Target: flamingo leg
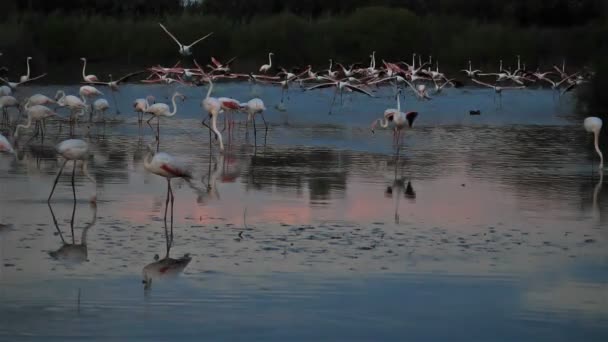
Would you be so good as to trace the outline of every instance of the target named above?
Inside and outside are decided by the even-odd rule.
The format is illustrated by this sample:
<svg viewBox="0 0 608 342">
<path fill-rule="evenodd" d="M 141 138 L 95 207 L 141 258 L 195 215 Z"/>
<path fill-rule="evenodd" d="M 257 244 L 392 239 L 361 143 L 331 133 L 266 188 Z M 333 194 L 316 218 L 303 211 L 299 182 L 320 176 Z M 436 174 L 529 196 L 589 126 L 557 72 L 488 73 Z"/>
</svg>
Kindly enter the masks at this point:
<svg viewBox="0 0 608 342">
<path fill-rule="evenodd" d="M 58 172 L 58 173 L 54 181 L 54 182 L 51 193 L 50 194 L 47 200 L 47 202 L 50 202 L 51 199 L 55 190 L 59 178 L 62 173 L 63 170 L 68 161 L 69 160 L 65 160 Z"/>
<path fill-rule="evenodd" d="M 173 229 L 174 209 L 174 196 L 170 180 L 169 181 L 169 188 L 170 194 L 171 210 L 170 215 L 171 213 L 170 226 L 170 237 L 171 235 L 170 241 L 170 245 L 172 245 L 173 239 Z"/>
<path fill-rule="evenodd" d="M 263 120 L 265 126 L 266 132 L 268 129 L 268 125 L 266 121 L 263 113 L 260 114 Z"/>
<path fill-rule="evenodd" d="M 333 96 L 332 101 L 330 105 L 329 113 L 327 114 L 331 115 L 332 110 L 336 97 L 338 91 L 338 87 L 337 86 Z"/>
<path fill-rule="evenodd" d="M 75 183 L 75 179 L 76 165 L 77 161 L 73 159 L 73 170 L 71 180 L 71 184 L 73 192 L 73 208 L 72 215 L 70 223 L 72 238 L 72 243 L 75 244 L 74 223 L 76 208 L 76 200 Z"/>
<path fill-rule="evenodd" d="M 167 178 L 167 192 L 165 206 L 164 219 L 164 223 L 166 239 L 167 249 L 169 248 L 169 236 L 167 228 L 167 215 L 170 198 L 170 178 Z"/>
<path fill-rule="evenodd" d="M 257 146 L 257 138 L 256 125 L 255 116 L 253 116 L 252 121 L 253 121 L 254 133 L 254 146 Z"/>
</svg>

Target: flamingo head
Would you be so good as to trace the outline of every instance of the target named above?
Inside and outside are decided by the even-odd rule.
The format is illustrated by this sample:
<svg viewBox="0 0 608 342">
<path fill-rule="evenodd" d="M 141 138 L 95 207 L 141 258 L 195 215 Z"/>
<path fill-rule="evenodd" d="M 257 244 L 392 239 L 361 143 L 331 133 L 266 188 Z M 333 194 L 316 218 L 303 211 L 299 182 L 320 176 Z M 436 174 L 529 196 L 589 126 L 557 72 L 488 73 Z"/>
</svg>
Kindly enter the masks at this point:
<svg viewBox="0 0 608 342">
<path fill-rule="evenodd" d="M 28 55 L 27 60 L 31 60 L 32 58 L 33 57 L 29 56 Z"/>
<path fill-rule="evenodd" d="M 86 62 L 86 58 L 85 57 L 81 57 L 80 60 Z"/>
</svg>

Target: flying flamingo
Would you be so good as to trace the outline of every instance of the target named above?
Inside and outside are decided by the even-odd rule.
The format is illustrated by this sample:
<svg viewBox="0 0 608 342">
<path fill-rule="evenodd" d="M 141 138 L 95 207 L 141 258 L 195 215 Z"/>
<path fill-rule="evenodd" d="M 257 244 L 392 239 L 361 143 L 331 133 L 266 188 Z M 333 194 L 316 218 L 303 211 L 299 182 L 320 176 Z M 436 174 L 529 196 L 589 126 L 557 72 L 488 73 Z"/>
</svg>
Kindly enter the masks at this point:
<svg viewBox="0 0 608 342">
<path fill-rule="evenodd" d="M 172 34 L 160 23 L 159 22 L 160 27 L 178 44 L 179 48 L 179 52 L 182 56 L 186 57 L 192 55 L 192 53 L 191 49 L 194 45 L 207 38 L 213 34 L 213 32 L 212 32 L 193 42 L 189 45 L 184 45 Z"/>
<path fill-rule="evenodd" d="M 36 123 L 36 131 L 34 137 L 38 135 L 39 131 L 40 131 L 42 135 L 42 140 L 44 137 L 44 126 L 40 123 L 47 118 L 52 117 L 57 115 L 54 111 L 47 107 L 42 105 L 35 105 L 31 106 L 27 102 L 25 106 L 25 111 L 28 118 L 27 124 L 21 124 L 17 126 L 15 132 L 14 137 L 17 138 L 19 134 L 19 129 L 26 129 L 30 128 L 33 121 L 37 122 Z"/>
<path fill-rule="evenodd" d="M 12 146 L 8 140 L 4 135 L 0 134 L 0 152 L 4 152 L 14 154 L 15 152 Z"/>
<path fill-rule="evenodd" d="M 247 123 L 252 120 L 254 128 L 254 140 L 257 144 L 255 118 L 257 114 L 260 114 L 264 123 L 267 132 L 268 126 L 263 113 L 266 109 L 263 101 L 258 98 L 254 98 L 245 103 L 240 104 L 240 107 L 248 113 Z"/>
<path fill-rule="evenodd" d="M 145 99 L 141 98 L 135 100 L 133 104 L 134 110 L 137 113 L 138 117 L 138 121 L 141 125 L 141 123 L 143 119 L 143 114 L 144 114 L 146 110 L 150 105 L 155 103 L 155 99 L 154 96 L 148 95 Z"/>
<path fill-rule="evenodd" d="M 83 63 L 82 75 L 84 82 L 90 83 L 97 82 L 99 81 L 98 77 L 92 74 L 86 75 L 86 68 L 87 62 L 86 58 L 82 57 L 81 60 Z"/>
<path fill-rule="evenodd" d="M 262 65 L 259 70 L 259 72 L 265 73 L 267 72 L 271 69 L 272 65 L 272 57 L 274 54 L 275 53 L 271 52 L 268 54 L 269 62 L 270 63 Z"/>
<path fill-rule="evenodd" d="M 603 122 L 600 118 L 596 117 L 588 117 L 584 120 L 583 124 L 585 129 L 588 133 L 594 133 L 594 146 L 596 151 L 600 158 L 599 170 L 603 170 L 603 156 L 602 152 L 599 147 L 599 137 Z"/>
<path fill-rule="evenodd" d="M 162 103 L 156 103 L 148 107 L 145 111 L 146 114 L 153 114 L 147 121 L 148 125 L 152 128 L 150 122 L 153 118 L 157 118 L 157 132 L 156 139 L 158 143 L 160 140 L 160 117 L 162 116 L 166 117 L 170 117 L 174 116 L 177 112 L 177 106 L 175 101 L 177 97 L 180 97 L 183 102 L 186 97 L 178 92 L 175 92 L 172 97 L 173 110 L 171 112 L 168 104 Z"/>
<path fill-rule="evenodd" d="M 525 86 L 518 86 L 504 87 L 496 85 L 492 85 L 487 83 L 485 83 L 476 79 L 472 79 L 472 81 L 480 85 L 491 88 L 495 91 L 495 94 L 498 94 L 502 105 L 502 91 L 505 90 L 511 90 L 524 89 L 527 87 Z"/>
<path fill-rule="evenodd" d="M 89 146 L 84 140 L 76 139 L 67 139 L 58 144 L 56 148 L 58 153 L 65 159 L 56 177 L 50 194 L 47 201 L 50 202 L 59 179 L 68 161 L 73 161 L 72 184 L 74 184 L 74 180 L 77 161 L 82 161 L 82 169 L 83 173 L 93 184 L 95 191 L 91 197 L 89 202 L 95 203 L 97 198 L 96 189 L 96 184 L 95 180 L 88 172 L 87 166 L 88 162 L 87 157 L 88 159 Z M 73 189 L 74 193 L 75 189 Z"/>
<path fill-rule="evenodd" d="M 0 81 L 4 82 L 11 90 L 16 90 L 18 86 L 19 86 L 23 84 L 37 80 L 46 76 L 46 73 L 35 77 L 30 78 L 26 81 L 22 82 L 11 82 L 6 79 L 0 77 Z M 1 92 L 6 92 L 6 90 L 4 90 Z M 10 95 L 10 93 L 9 93 L 5 95 Z"/>
<path fill-rule="evenodd" d="M 213 83 L 211 79 L 212 78 L 208 78 L 209 88 L 205 98 L 202 102 L 201 105 L 207 112 L 211 118 L 211 125 L 210 130 L 214 132 L 216 137 L 219 141 L 220 147 L 220 151 L 224 151 L 224 148 L 221 134 L 217 128 L 217 118 L 221 110 L 221 105 L 220 101 L 216 98 L 210 96 L 213 88 Z M 208 127 L 203 119 L 203 124 Z"/>
<path fill-rule="evenodd" d="M 472 67 L 472 63 L 470 59 L 468 62 L 468 69 L 462 69 L 461 71 L 466 73 L 468 78 L 475 78 L 477 74 L 481 73 L 482 71 L 477 69 L 473 70 Z"/>
<path fill-rule="evenodd" d="M 22 83 L 27 82 L 30 78 L 30 59 L 31 61 L 32 57 L 27 57 L 26 61 L 27 67 L 27 71 L 26 75 L 22 75 L 20 78 L 20 83 Z"/>
<path fill-rule="evenodd" d="M 334 93 L 330 107 L 329 114 L 331 114 L 331 111 L 334 104 L 337 93 L 340 92 L 340 96 L 342 99 L 342 94 L 345 89 L 349 91 L 355 91 L 366 95 L 370 97 L 375 97 L 370 92 L 360 87 L 351 84 L 342 80 L 337 80 L 329 78 L 325 78 L 328 82 L 315 85 L 311 87 L 305 89 L 306 91 L 310 90 L 330 87 L 334 87 L 336 88 Z"/>
<path fill-rule="evenodd" d="M 401 136 L 401 131 L 407 126 L 411 128 L 415 119 L 416 119 L 419 113 L 414 111 L 405 113 L 401 112 L 400 103 L 400 90 L 397 96 L 397 109 L 391 108 L 385 110 L 383 119 L 376 119 L 372 124 L 371 129 L 372 133 L 375 133 L 375 128 L 379 123 L 382 128 L 387 128 L 390 122 L 392 122 L 394 126 L 393 133 L 393 143 L 397 144 Z"/>
<path fill-rule="evenodd" d="M 118 89 L 119 84 L 125 81 L 134 76 L 144 73 L 144 71 L 136 71 L 138 72 L 134 72 L 127 74 L 116 80 L 112 80 L 112 76 L 111 74 L 109 75 L 110 79 L 110 81 L 106 82 L 98 81 L 100 80 L 86 82 L 84 82 L 89 84 L 104 85 L 110 87 L 113 91 L 117 91 Z"/>
</svg>

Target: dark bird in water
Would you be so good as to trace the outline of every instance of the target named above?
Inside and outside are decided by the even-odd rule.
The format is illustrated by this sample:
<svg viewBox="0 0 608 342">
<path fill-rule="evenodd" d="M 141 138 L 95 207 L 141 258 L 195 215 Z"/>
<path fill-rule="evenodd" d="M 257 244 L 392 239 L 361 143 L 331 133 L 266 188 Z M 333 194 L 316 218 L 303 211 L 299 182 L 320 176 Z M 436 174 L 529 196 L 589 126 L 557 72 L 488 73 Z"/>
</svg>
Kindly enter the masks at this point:
<svg viewBox="0 0 608 342">
<path fill-rule="evenodd" d="M 479 110 L 470 110 L 469 113 L 471 115 L 480 115 L 481 113 L 481 111 Z"/>
</svg>

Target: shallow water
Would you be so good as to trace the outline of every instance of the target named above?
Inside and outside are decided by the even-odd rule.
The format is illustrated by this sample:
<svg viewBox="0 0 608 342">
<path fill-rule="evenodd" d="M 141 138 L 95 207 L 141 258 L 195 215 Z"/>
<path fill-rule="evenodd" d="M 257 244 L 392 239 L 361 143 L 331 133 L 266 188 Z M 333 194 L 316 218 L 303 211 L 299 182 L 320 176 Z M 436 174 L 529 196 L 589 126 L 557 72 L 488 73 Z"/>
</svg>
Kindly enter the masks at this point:
<svg viewBox="0 0 608 342">
<path fill-rule="evenodd" d="M 218 85 L 214 95 L 247 99 L 254 93 L 266 101 L 269 131 L 257 120 L 257 148 L 241 124 L 236 125 L 233 140 L 223 155 L 209 145 L 209 133 L 202 127 L 200 103 L 206 88 L 176 88 L 188 97 L 174 118 L 161 120 L 160 149 L 180 157 L 193 168 L 195 190 L 182 181 L 174 181 L 174 239 L 169 255 L 176 259 L 188 253 L 193 259 L 175 279 L 154 279 L 148 291 L 142 284 L 142 268 L 166 253 L 164 217 L 167 181 L 143 170 L 146 145 L 155 142 L 151 128 L 139 127 L 130 107 L 134 98 L 152 94 L 163 101 L 176 89 L 165 86 L 124 86 L 116 96 L 121 111 L 115 123 L 90 127 L 90 169 L 97 181 L 98 201 L 96 210 L 86 202 L 94 188 L 78 171 L 76 176 L 75 243 L 79 244 L 86 225 L 96 216 L 95 224 L 86 231 L 86 256 L 75 253 L 72 260 L 55 260 L 48 254 L 73 241 L 70 228 L 73 207 L 70 167 L 60 182 L 49 210 L 46 200 L 61 160 L 54 157 L 52 146 L 68 136 L 66 128 L 50 122 L 44 142 L 21 138 L 18 159 L 0 155 L 0 322 L 0 339 L 84 338 L 164 340 L 170 339 L 285 340 L 606 340 L 608 336 L 606 192 L 598 175 L 590 137 L 583 130 L 571 95 L 557 99 L 548 89 L 504 93 L 501 104 L 491 91 L 473 88 L 451 89 L 425 103 L 407 96 L 403 108 L 421 112 L 396 155 L 389 130 L 370 133 L 369 124 L 395 103 L 389 87 L 380 89 L 373 100 L 347 94 L 328 116 L 331 90 L 314 92 L 290 91 L 284 111 L 276 111 L 281 89 L 229 83 Z M 18 96 L 39 92 L 53 96 L 57 86 L 20 88 Z M 76 135 L 85 136 L 87 124 L 79 124 Z M 480 109 L 483 114 L 471 117 L 468 111 Z M 74 94 L 78 86 L 64 88 Z M 53 223 L 54 213 L 61 236 Z M 106 116 L 114 118 L 114 107 Z"/>
</svg>

